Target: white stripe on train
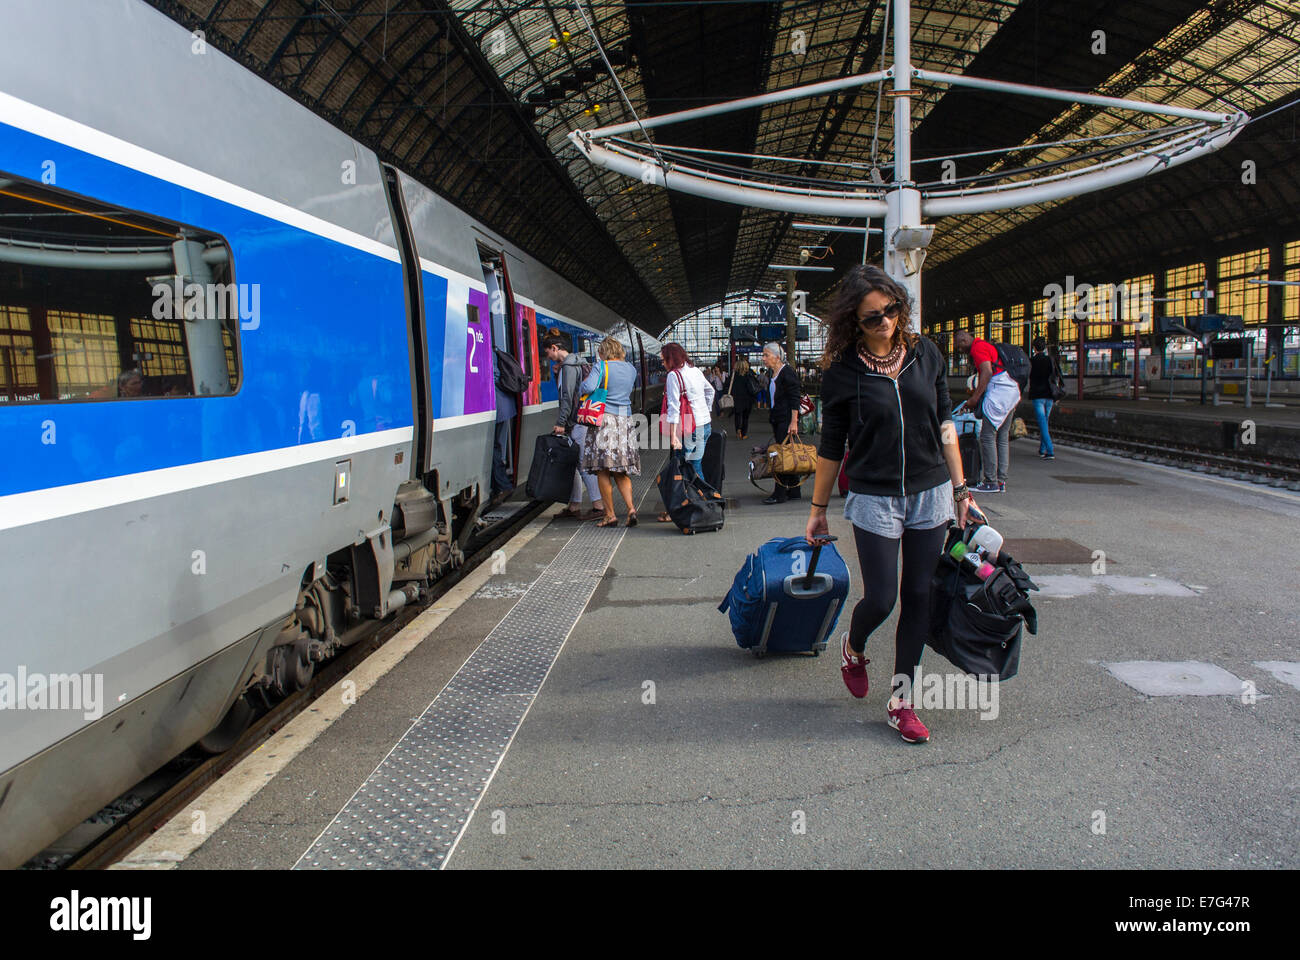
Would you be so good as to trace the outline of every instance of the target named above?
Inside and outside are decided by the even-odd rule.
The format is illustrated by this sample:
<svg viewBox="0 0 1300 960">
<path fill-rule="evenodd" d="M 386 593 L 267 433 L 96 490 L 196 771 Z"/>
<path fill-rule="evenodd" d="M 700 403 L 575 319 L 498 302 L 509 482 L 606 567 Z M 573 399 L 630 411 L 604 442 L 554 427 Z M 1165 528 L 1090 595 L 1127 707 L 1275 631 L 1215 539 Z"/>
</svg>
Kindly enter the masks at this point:
<svg viewBox="0 0 1300 960">
<path fill-rule="evenodd" d="M 219 483 L 223 483 L 318 462 L 327 462 L 358 453 L 409 442 L 413 439 L 413 427 L 405 427 L 259 452 L 25 492 L 0 497 L 0 531 Z M 495 418 L 495 410 L 435 419 L 432 434 L 492 422 Z M 525 415 L 558 408 L 558 400 L 524 406 Z"/>
</svg>

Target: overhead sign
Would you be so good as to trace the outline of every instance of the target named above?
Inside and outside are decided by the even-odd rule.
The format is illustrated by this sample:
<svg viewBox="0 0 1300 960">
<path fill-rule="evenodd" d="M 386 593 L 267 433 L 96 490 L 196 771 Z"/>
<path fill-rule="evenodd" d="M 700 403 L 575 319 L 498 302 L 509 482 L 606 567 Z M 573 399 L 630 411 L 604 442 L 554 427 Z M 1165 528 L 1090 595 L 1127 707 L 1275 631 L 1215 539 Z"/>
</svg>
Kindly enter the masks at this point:
<svg viewBox="0 0 1300 960">
<path fill-rule="evenodd" d="M 752 343 L 784 342 L 787 330 L 786 325 L 782 324 L 734 324 L 731 329 L 732 336 L 737 344 Z M 806 324 L 797 324 L 796 329 L 796 340 L 800 342 L 807 342 L 810 338 L 810 326 Z"/>
<path fill-rule="evenodd" d="M 786 305 L 784 301 L 762 302 L 759 306 L 760 314 L 760 321 L 766 325 L 778 325 L 784 328 L 786 321 Z"/>
<path fill-rule="evenodd" d="M 1186 334 L 1184 330 L 1177 328 L 1184 327 L 1196 333 L 1210 333 L 1222 331 L 1244 331 L 1244 318 L 1240 315 L 1210 314 L 1200 314 L 1187 316 L 1165 316 L 1156 318 L 1156 331 L 1165 334 Z"/>
</svg>

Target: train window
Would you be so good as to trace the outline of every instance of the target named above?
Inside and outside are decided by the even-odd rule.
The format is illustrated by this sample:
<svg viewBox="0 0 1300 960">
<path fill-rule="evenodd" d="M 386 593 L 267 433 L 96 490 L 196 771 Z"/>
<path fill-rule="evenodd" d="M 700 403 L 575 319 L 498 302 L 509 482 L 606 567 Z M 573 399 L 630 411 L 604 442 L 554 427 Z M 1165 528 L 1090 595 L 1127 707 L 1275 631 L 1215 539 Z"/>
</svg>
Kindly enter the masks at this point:
<svg viewBox="0 0 1300 960">
<path fill-rule="evenodd" d="M 539 360 L 539 374 L 540 382 L 550 382 L 553 378 L 552 364 L 547 360 L 540 346 L 548 335 L 558 335 L 560 331 L 555 327 L 548 327 L 539 323 L 536 328 L 535 342 L 538 346 Z"/>
<path fill-rule="evenodd" d="M 545 365 L 542 361 L 540 343 L 541 329 L 526 322 L 524 326 L 526 370 L 530 371 L 537 368 L 541 380 L 548 379 L 540 369 Z"/>
<path fill-rule="evenodd" d="M 251 328 L 260 323 L 260 290 L 235 284 L 229 247 L 219 235 L 73 195 L 0 172 L 0 402 L 37 403 L 228 395 L 237 391 L 239 375 L 239 332 L 241 320 Z"/>
</svg>

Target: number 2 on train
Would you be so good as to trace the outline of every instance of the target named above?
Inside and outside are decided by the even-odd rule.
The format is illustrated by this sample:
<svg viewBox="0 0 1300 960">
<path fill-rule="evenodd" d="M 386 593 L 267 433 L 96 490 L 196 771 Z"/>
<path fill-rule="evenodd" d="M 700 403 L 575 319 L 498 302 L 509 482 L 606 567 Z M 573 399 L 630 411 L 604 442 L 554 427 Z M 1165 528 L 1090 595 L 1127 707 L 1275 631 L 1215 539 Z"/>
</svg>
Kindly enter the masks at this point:
<svg viewBox="0 0 1300 960">
<path fill-rule="evenodd" d="M 470 373 L 478 373 L 479 371 L 474 362 L 474 358 L 476 347 L 476 343 L 484 341 L 482 331 L 472 330 L 467 331 L 469 339 L 470 352 L 468 360 L 468 368 Z"/>
</svg>

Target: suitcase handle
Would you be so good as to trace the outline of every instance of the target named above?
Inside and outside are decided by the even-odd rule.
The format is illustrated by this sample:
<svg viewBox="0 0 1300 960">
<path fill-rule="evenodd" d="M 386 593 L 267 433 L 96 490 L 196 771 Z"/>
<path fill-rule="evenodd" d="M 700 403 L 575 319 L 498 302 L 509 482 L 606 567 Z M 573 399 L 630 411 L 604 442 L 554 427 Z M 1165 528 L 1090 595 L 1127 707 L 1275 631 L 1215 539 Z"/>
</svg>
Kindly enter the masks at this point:
<svg viewBox="0 0 1300 960">
<path fill-rule="evenodd" d="M 789 538 L 778 548 L 777 553 L 787 552 L 797 547 L 806 547 L 810 545 L 814 548 L 807 573 L 803 580 L 803 589 L 812 590 L 818 560 L 822 547 L 837 540 L 835 536 L 827 535 L 811 545 L 805 537 L 797 537 Z"/>
<path fill-rule="evenodd" d="M 785 578 L 783 585 L 785 594 L 793 598 L 813 598 L 823 596 L 833 588 L 834 580 L 830 575 L 813 573 L 802 576 L 789 576 Z"/>
<path fill-rule="evenodd" d="M 777 552 L 781 553 L 788 552 L 793 549 L 801 547 L 805 549 L 810 546 L 817 548 L 828 543 L 836 541 L 838 538 L 828 534 L 827 536 L 819 538 L 819 542 L 815 544 L 810 543 L 804 536 L 793 537 L 785 539 L 781 546 L 777 548 Z"/>
</svg>

